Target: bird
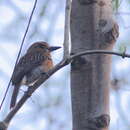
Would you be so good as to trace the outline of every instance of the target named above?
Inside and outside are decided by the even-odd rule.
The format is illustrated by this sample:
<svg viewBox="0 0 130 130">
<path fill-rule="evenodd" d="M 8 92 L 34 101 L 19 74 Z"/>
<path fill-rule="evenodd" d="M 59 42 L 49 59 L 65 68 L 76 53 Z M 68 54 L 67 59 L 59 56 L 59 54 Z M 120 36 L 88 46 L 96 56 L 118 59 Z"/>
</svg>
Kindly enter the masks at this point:
<svg viewBox="0 0 130 130">
<path fill-rule="evenodd" d="M 28 49 L 24 56 L 21 57 L 15 67 L 12 76 L 11 80 L 14 87 L 11 99 L 10 108 L 10 109 L 14 107 L 15 107 L 17 99 L 18 94 L 19 92 L 20 86 L 24 85 L 29 86 L 33 86 L 33 84 L 35 84 L 41 75 L 42 74 L 47 74 L 48 71 L 53 68 L 53 62 L 51 56 L 51 52 L 60 48 L 62 47 L 56 46 L 48 46 L 50 45 L 46 42 L 40 41 L 37 42 L 33 43 Z"/>
</svg>

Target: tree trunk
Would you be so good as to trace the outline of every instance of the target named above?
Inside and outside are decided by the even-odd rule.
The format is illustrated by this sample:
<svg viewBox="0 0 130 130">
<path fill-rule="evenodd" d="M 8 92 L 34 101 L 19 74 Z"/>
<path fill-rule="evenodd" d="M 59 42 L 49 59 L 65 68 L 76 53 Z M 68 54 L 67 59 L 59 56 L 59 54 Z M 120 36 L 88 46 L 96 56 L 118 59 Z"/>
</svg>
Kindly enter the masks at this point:
<svg viewBox="0 0 130 130">
<path fill-rule="evenodd" d="M 111 56 L 103 54 L 94 54 L 80 57 L 74 60 L 71 65 L 71 88 L 72 108 L 73 126 L 73 130 L 108 130 L 109 122 L 110 119 L 109 114 L 109 91 L 110 83 L 111 61 Z M 75 53 L 87 50 L 91 50 L 95 49 L 97 50 L 101 49 L 106 50 L 112 50 L 114 44 L 118 35 L 118 26 L 114 21 L 112 17 L 112 9 L 111 0 L 72 0 L 71 19 L 70 23 L 72 48 L 70 52 Z"/>
</svg>

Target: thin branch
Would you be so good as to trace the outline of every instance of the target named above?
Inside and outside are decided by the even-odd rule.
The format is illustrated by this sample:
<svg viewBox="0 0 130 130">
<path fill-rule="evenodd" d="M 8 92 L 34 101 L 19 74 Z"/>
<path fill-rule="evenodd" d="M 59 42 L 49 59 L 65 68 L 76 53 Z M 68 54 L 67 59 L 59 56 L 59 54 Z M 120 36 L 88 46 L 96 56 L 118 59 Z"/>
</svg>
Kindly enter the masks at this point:
<svg viewBox="0 0 130 130">
<path fill-rule="evenodd" d="M 130 58 L 130 54 L 123 53 L 110 51 L 102 50 L 86 50 L 88 51 L 80 52 L 79 53 L 69 56 L 66 60 L 66 58 L 64 59 L 52 69 L 49 71 L 47 75 L 44 75 L 40 77 L 40 78 L 33 86 L 29 87 L 28 88 L 27 92 L 25 92 L 25 93 L 22 97 L 18 102 L 14 108 L 9 112 L 5 119 L 1 122 L 0 123 L 1 124 L 4 125 L 5 128 L 7 128 L 10 122 L 15 115 L 18 111 L 24 104 L 30 96 L 34 93 L 36 89 L 40 87 L 40 85 L 46 81 L 50 76 L 62 68 L 70 63 L 72 63 L 70 62 L 80 56 L 87 55 L 97 54 L 114 55 L 121 56 L 123 58 L 128 57 L 126 58 Z M 0 124 L 0 130 L 2 127 Z M 1 129 L 3 130 L 5 130 L 5 129 Z"/>
<path fill-rule="evenodd" d="M 70 30 L 70 16 L 71 4 L 71 0 L 66 0 L 66 4 L 65 13 L 65 21 L 64 34 L 64 45 L 63 43 L 64 49 L 64 57 L 62 58 L 66 58 L 69 57 L 69 47 L 70 37 L 69 36 L 70 32 L 69 34 Z"/>
<path fill-rule="evenodd" d="M 31 12 L 31 14 L 29 18 L 29 19 L 26 30 L 23 37 L 20 47 L 19 51 L 15 64 L 13 71 L 13 72 L 10 79 L 5 93 L 1 103 L 0 106 L 0 111 L 2 107 L 8 92 L 11 82 L 12 76 L 14 72 L 14 70 L 16 66 L 16 65 L 18 62 L 22 49 L 22 48 L 24 44 L 25 39 L 29 29 L 32 18 L 32 17 L 34 13 L 35 7 L 36 9 L 37 0 L 35 0 L 35 2 L 33 8 Z"/>
<path fill-rule="evenodd" d="M 130 58 L 130 54 L 125 53 L 123 52 L 124 53 L 110 51 L 102 50 L 88 50 L 86 51 L 80 52 L 76 54 L 70 56 L 70 59 L 73 59 L 80 56 L 94 54 L 105 54 L 114 55 L 121 56 L 123 58 L 128 57 L 126 58 Z"/>
</svg>

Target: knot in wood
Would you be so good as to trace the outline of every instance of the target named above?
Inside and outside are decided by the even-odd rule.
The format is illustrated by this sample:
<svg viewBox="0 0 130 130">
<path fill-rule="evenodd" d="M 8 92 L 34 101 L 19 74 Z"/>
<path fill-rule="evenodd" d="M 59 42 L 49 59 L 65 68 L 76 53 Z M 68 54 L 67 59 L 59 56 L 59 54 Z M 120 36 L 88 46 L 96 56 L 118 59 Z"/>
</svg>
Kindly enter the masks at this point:
<svg viewBox="0 0 130 130">
<path fill-rule="evenodd" d="M 83 57 L 79 56 L 79 57 L 73 59 L 72 63 L 71 64 L 73 70 L 80 70 L 84 67 L 82 66 L 86 64 L 86 59 Z"/>
<path fill-rule="evenodd" d="M 86 127 L 89 128 L 91 130 L 97 130 L 102 129 L 108 127 L 110 122 L 110 118 L 109 115 L 105 114 L 104 114 L 100 116 L 87 119 L 88 126 Z"/>
<path fill-rule="evenodd" d="M 102 43 L 106 44 L 105 45 L 109 43 L 111 44 L 115 42 L 119 35 L 119 28 L 118 24 L 114 21 L 112 20 L 114 19 L 107 19 L 109 20 L 105 19 L 100 19 L 98 25 L 100 33 L 100 36 Z"/>
<path fill-rule="evenodd" d="M 106 114 L 104 114 L 100 116 L 95 118 L 95 124 L 97 127 L 98 128 L 105 128 L 109 126 L 110 120 L 110 116 Z"/>
<path fill-rule="evenodd" d="M 115 42 L 119 35 L 119 26 L 116 24 L 115 23 L 113 27 L 109 32 L 105 33 L 104 37 L 105 35 L 105 41 L 108 43 L 113 43 L 114 40 Z"/>
<path fill-rule="evenodd" d="M 99 23 L 99 27 L 104 27 L 107 23 L 107 21 L 103 19 L 100 19 Z"/>
<path fill-rule="evenodd" d="M 79 0 L 79 3 L 82 5 L 88 5 L 92 4 L 97 3 L 97 0 Z"/>
<path fill-rule="evenodd" d="M 97 4 L 101 7 L 102 7 L 106 5 L 107 4 L 103 1 L 101 1 Z"/>
</svg>

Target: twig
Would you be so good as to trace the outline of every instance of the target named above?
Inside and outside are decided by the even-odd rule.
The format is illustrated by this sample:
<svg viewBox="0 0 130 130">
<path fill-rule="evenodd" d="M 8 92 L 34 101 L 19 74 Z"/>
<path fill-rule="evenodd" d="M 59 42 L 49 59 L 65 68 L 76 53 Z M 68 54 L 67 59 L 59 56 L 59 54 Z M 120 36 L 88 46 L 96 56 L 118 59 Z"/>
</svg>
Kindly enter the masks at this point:
<svg viewBox="0 0 130 130">
<path fill-rule="evenodd" d="M 65 13 L 65 21 L 64 34 L 64 45 L 63 43 L 64 49 L 64 57 L 62 58 L 67 58 L 69 55 L 69 44 L 70 40 L 69 36 L 70 32 L 70 16 L 71 4 L 71 0 L 66 0 L 66 4 Z"/>
<path fill-rule="evenodd" d="M 16 66 L 16 65 L 18 62 L 22 49 L 26 36 L 28 32 L 29 28 L 32 18 L 35 8 L 36 8 L 37 0 L 35 0 L 35 2 L 30 16 L 29 19 L 27 27 L 23 37 L 19 51 L 15 64 L 13 71 L 13 72 L 10 79 L 5 93 L 1 103 L 0 106 L 0 111 L 2 107 L 4 102 L 9 89 L 11 82 L 12 76 L 14 72 L 14 70 Z"/>
<path fill-rule="evenodd" d="M 104 50 L 89 50 L 81 52 L 80 52 L 76 54 L 70 56 L 70 59 L 73 59 L 80 56 L 84 55 L 97 54 L 105 54 L 114 55 L 121 56 L 123 58 L 128 57 L 126 58 L 130 58 L 130 54 L 125 53 L 123 52 L 124 53 L 110 51 Z"/>
</svg>

